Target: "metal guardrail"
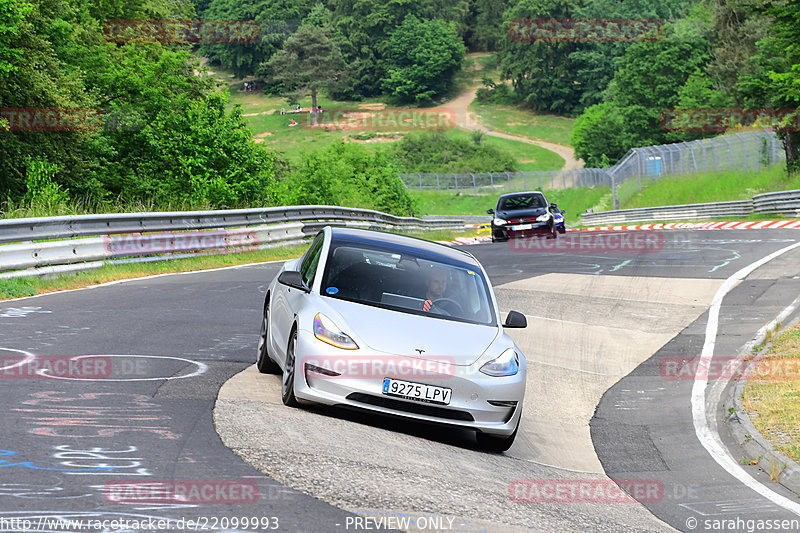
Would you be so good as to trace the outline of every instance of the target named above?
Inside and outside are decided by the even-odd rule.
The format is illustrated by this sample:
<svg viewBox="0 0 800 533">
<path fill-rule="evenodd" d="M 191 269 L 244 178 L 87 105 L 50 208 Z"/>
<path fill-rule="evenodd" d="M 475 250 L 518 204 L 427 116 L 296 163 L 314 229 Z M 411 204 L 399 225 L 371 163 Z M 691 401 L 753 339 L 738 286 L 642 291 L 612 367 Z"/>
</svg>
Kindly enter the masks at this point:
<svg viewBox="0 0 800 533">
<path fill-rule="evenodd" d="M 754 212 L 759 213 L 788 214 L 786 215 L 800 215 L 800 190 L 785 191 L 759 194 L 753 197 Z"/>
<path fill-rule="evenodd" d="M 708 218 L 744 217 L 754 213 L 775 214 L 783 214 L 791 216 L 800 215 L 800 190 L 794 190 L 759 194 L 749 200 L 666 206 L 611 211 L 581 214 L 581 222 L 585 225 L 599 225 L 622 224 L 629 222 L 638 222 L 668 220 L 696 220 Z"/>
<path fill-rule="evenodd" d="M 254 250 L 302 242 L 326 225 L 334 225 L 378 229 L 398 229 L 416 231 L 465 228 L 465 220 L 458 218 L 427 220 L 410 217 L 399 217 L 376 211 L 332 206 L 293 206 L 278 208 L 220 211 L 89 215 L 0 220 L 0 243 L 13 243 L 0 246 L 0 278 L 22 277 L 98 268 L 107 262 L 128 262 Z"/>
<path fill-rule="evenodd" d="M 201 211 L 76 215 L 52 217 L 0 220 L 0 243 L 104 235 L 104 234 L 161 231 L 180 231 L 192 229 L 226 228 L 294 221 L 323 220 L 365 220 L 400 227 L 419 223 L 420 219 L 409 217 L 400 217 L 372 210 L 331 206 L 311 205 L 253 209 Z"/>
</svg>

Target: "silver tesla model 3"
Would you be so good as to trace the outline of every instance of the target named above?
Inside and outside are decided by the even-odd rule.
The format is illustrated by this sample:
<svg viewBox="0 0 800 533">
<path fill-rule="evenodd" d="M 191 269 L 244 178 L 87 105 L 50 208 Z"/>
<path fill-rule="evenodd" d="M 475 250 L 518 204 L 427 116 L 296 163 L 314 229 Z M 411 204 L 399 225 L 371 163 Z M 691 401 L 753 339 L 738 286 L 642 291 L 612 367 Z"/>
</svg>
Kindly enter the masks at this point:
<svg viewBox="0 0 800 533">
<path fill-rule="evenodd" d="M 493 290 L 480 263 L 468 252 L 417 238 L 374 231 L 327 227 L 319 232 L 302 258 L 287 262 L 269 286 L 265 301 L 257 365 L 262 373 L 282 373 L 282 399 L 289 406 L 312 403 L 350 407 L 432 423 L 453 425 L 476 430 L 479 446 L 490 451 L 505 451 L 512 445 L 519 426 L 526 382 L 526 359 L 503 329 L 527 326 L 525 316 L 512 310 L 502 324 Z"/>
</svg>

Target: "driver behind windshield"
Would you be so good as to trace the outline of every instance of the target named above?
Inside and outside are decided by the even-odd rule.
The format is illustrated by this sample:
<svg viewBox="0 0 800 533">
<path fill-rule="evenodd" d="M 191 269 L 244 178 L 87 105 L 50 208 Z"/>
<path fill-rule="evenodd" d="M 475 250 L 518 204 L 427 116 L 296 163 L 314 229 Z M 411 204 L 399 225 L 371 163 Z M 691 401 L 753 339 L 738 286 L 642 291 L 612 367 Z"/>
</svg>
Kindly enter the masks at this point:
<svg viewBox="0 0 800 533">
<path fill-rule="evenodd" d="M 447 271 L 441 268 L 432 268 L 426 273 L 425 284 L 426 290 L 425 301 L 423 307 L 423 311 L 429 311 L 432 305 L 435 300 L 443 297 L 446 290 L 449 275 Z"/>
</svg>

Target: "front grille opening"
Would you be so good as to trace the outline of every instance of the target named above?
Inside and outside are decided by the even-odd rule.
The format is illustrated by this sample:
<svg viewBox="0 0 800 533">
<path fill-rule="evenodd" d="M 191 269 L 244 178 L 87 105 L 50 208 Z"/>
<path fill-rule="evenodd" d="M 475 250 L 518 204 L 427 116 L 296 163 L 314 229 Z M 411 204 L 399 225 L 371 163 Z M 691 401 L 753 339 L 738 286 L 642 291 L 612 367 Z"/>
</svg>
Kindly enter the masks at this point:
<svg viewBox="0 0 800 533">
<path fill-rule="evenodd" d="M 350 393 L 346 399 L 362 403 L 410 413 L 423 415 L 446 419 L 473 422 L 474 418 L 470 413 L 458 410 L 448 409 L 421 403 L 416 403 L 406 402 L 389 398 L 374 396 L 361 393 Z"/>
</svg>

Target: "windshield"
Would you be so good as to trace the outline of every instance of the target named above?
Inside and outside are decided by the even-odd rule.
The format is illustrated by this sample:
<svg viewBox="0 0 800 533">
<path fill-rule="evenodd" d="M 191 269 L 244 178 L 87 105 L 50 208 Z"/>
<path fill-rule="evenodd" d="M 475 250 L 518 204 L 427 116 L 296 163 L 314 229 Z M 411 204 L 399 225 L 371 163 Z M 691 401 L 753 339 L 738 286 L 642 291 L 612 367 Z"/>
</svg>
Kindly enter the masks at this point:
<svg viewBox="0 0 800 533">
<path fill-rule="evenodd" d="M 487 284 L 480 272 L 461 265 L 443 263 L 404 253 L 371 249 L 350 245 L 339 245 L 331 249 L 322 281 L 321 294 L 328 297 L 346 300 L 401 312 L 457 321 L 496 326 L 495 314 Z"/>
<path fill-rule="evenodd" d="M 498 210 L 505 211 L 529 209 L 544 208 L 547 206 L 545 198 L 542 195 L 537 194 L 533 195 L 527 195 L 513 196 L 502 198 L 499 200 Z"/>
</svg>

